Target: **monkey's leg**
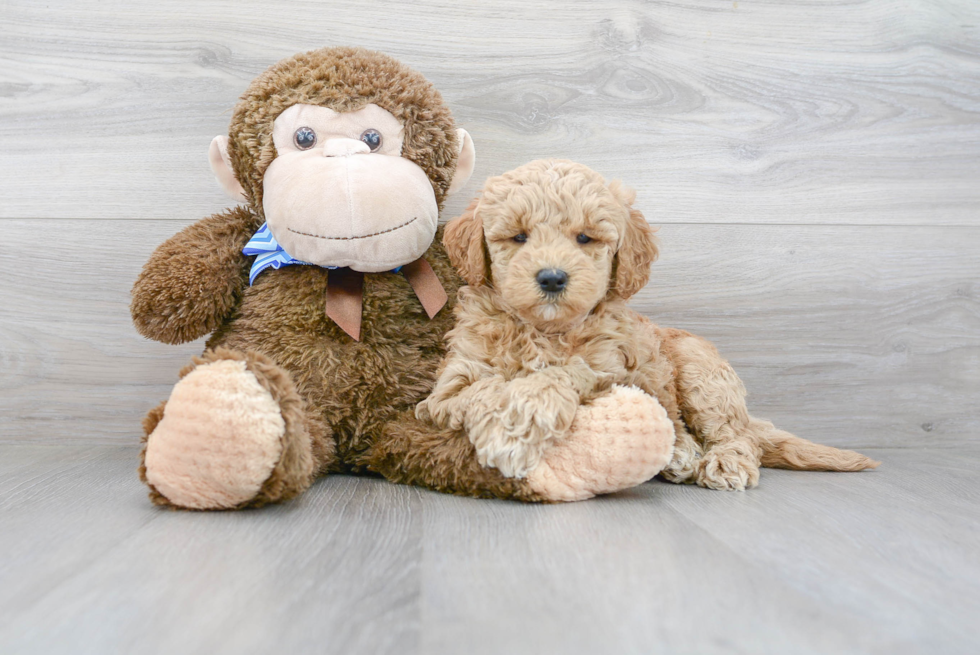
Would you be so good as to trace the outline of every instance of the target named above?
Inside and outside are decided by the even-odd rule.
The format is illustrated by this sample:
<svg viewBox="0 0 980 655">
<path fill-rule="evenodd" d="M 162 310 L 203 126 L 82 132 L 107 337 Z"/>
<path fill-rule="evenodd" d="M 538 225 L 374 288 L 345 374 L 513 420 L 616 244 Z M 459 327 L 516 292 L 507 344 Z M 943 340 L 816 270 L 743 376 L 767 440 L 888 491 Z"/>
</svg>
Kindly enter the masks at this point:
<svg viewBox="0 0 980 655">
<path fill-rule="evenodd" d="M 512 499 L 533 502 L 548 500 L 533 490 L 526 480 L 505 477 L 496 469 L 483 467 L 479 464 L 476 449 L 463 431 L 437 427 L 416 418 L 413 411 L 404 411 L 395 416 L 369 451 L 366 460 L 368 468 L 395 483 L 415 485 L 446 493 L 486 498 Z"/>
<path fill-rule="evenodd" d="M 672 423 L 657 400 L 639 390 L 616 387 L 613 391 L 578 409 L 569 432 L 549 445 L 536 468 L 523 479 L 504 477 L 498 470 L 480 466 L 475 448 L 463 431 L 436 428 L 415 418 L 414 412 L 403 412 L 388 425 L 385 435 L 374 445 L 369 457 L 369 467 L 393 482 L 423 486 L 442 492 L 481 497 L 492 497 L 535 502 L 575 501 L 632 487 L 651 479 L 670 461 L 674 438 Z"/>
<path fill-rule="evenodd" d="M 141 456 L 140 477 L 150 488 L 150 496 L 155 504 L 190 509 L 233 509 L 259 506 L 292 498 L 308 488 L 318 473 L 325 470 L 335 460 L 334 445 L 327 428 L 307 411 L 288 373 L 262 354 L 220 348 L 207 352 L 183 370 L 169 400 L 148 413 L 144 421 L 144 449 Z"/>
</svg>

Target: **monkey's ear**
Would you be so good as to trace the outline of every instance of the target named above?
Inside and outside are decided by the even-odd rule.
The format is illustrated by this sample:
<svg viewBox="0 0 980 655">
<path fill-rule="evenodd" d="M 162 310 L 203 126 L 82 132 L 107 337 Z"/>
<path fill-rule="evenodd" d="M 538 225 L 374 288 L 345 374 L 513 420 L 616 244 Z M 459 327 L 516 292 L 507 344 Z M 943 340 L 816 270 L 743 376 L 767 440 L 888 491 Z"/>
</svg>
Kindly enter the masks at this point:
<svg viewBox="0 0 980 655">
<path fill-rule="evenodd" d="M 228 153 L 228 137 L 220 134 L 212 140 L 209 150 L 209 162 L 212 170 L 218 182 L 228 195 L 237 202 L 246 202 L 244 189 L 235 177 Z"/>
<path fill-rule="evenodd" d="M 614 259 L 614 288 L 620 297 L 627 299 L 644 287 L 649 280 L 651 264 L 657 259 L 659 253 L 655 230 L 649 225 L 641 212 L 632 207 L 636 193 L 616 180 L 609 184 L 609 190 L 622 202 L 628 212 L 623 238 Z"/>
<path fill-rule="evenodd" d="M 471 176 L 475 168 L 475 148 L 472 139 L 466 130 L 458 127 L 457 131 L 460 147 L 454 176 L 446 195 L 452 195 L 461 189 L 467 182 Z"/>
<path fill-rule="evenodd" d="M 489 277 L 489 263 L 484 241 L 484 233 L 482 221 L 476 214 L 479 198 L 475 198 L 463 214 L 447 223 L 444 231 L 443 242 L 451 262 L 466 282 L 472 286 L 481 286 Z"/>
</svg>

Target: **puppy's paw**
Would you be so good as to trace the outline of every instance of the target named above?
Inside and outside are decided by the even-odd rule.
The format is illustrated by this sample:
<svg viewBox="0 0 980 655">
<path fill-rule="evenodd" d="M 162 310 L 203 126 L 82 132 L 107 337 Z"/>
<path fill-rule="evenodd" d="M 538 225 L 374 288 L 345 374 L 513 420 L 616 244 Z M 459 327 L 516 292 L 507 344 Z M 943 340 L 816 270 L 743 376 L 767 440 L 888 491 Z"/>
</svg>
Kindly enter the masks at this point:
<svg viewBox="0 0 980 655">
<path fill-rule="evenodd" d="M 637 389 L 615 386 L 611 392 L 578 409 L 567 436 L 548 445 L 539 464 L 528 476 L 527 481 L 535 492 L 552 501 L 576 501 L 633 487 L 654 477 L 671 459 L 674 440 L 673 425 L 659 401 Z"/>
<path fill-rule="evenodd" d="M 688 434 L 684 434 L 683 437 L 679 436 L 675 444 L 672 460 L 661 473 L 664 479 L 677 484 L 694 483 L 697 472 L 699 462 L 703 454 L 700 445 Z"/>
<path fill-rule="evenodd" d="M 565 434 L 571 425 L 578 407 L 577 395 L 571 390 L 553 386 L 542 386 L 539 380 L 528 378 L 520 378 L 510 382 L 501 394 L 499 408 L 468 417 L 466 429 L 471 441 L 475 445 L 481 465 L 497 469 L 506 477 L 524 478 L 539 465 L 542 454 L 549 443 Z"/>
<path fill-rule="evenodd" d="M 757 486 L 759 479 L 759 468 L 758 459 L 750 445 L 739 442 L 730 442 L 713 447 L 705 453 L 697 466 L 697 484 L 703 487 L 717 490 L 740 491 Z"/>
<path fill-rule="evenodd" d="M 436 404 L 430 396 L 417 404 L 414 411 L 415 417 L 421 421 L 428 422 L 441 427 L 443 426 L 443 418 L 438 411 Z"/>
<path fill-rule="evenodd" d="M 532 440 L 528 438 L 527 428 L 523 431 L 515 430 L 513 423 L 504 424 L 499 415 L 494 413 L 468 425 L 467 431 L 470 441 L 474 444 L 480 466 L 497 469 L 505 478 L 525 478 L 530 470 L 534 469 L 538 464 L 545 445 L 545 439 Z"/>
<path fill-rule="evenodd" d="M 571 389 L 560 385 L 543 384 L 536 377 L 517 378 L 508 383 L 501 398 L 501 407 L 498 413 L 501 426 L 509 438 L 531 443 L 537 443 L 564 434 L 571 425 L 579 405 L 578 395 Z"/>
<path fill-rule="evenodd" d="M 420 420 L 442 428 L 460 429 L 463 425 L 464 417 L 453 412 L 451 403 L 438 401 L 432 395 L 417 404 L 415 410 L 415 416 Z"/>
</svg>

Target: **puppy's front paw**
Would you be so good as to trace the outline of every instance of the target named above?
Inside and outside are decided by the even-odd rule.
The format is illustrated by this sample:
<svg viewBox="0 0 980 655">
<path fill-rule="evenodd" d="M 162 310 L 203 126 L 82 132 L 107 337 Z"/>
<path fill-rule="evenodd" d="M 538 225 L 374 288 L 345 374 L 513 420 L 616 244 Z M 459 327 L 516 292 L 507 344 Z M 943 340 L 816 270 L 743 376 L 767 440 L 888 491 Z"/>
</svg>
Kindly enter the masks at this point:
<svg viewBox="0 0 980 655">
<path fill-rule="evenodd" d="M 567 432 L 576 414 L 578 399 L 572 390 L 559 387 L 542 387 L 539 381 L 529 378 L 520 378 L 509 383 L 501 395 L 499 408 L 491 412 L 468 417 L 467 433 L 475 446 L 481 465 L 497 469 L 506 477 L 524 478 L 539 465 L 541 456 L 549 443 Z"/>
<path fill-rule="evenodd" d="M 671 482 L 682 484 L 695 482 L 699 462 L 702 456 L 701 448 L 689 434 L 678 435 L 672 459 L 661 473 L 662 477 Z"/>
<path fill-rule="evenodd" d="M 567 431 L 571 425 L 579 405 L 578 395 L 571 389 L 558 385 L 542 386 L 540 381 L 532 377 L 516 379 L 508 383 L 501 400 L 501 408 L 499 412 L 501 427 L 510 438 L 531 443 L 536 443 L 559 436 Z"/>
<path fill-rule="evenodd" d="M 757 486 L 759 478 L 759 468 L 758 459 L 748 444 L 737 442 L 731 442 L 715 446 L 706 452 L 698 464 L 697 477 L 697 484 L 703 487 L 717 490 L 740 491 Z"/>
<path fill-rule="evenodd" d="M 537 466 L 545 445 L 543 440 L 531 441 L 526 431 L 515 430 L 513 423 L 505 424 L 497 414 L 484 417 L 481 421 L 468 425 L 467 433 L 476 450 L 479 463 L 484 467 L 497 469 L 505 478 L 525 478 L 529 470 Z"/>
<path fill-rule="evenodd" d="M 431 396 L 419 402 L 416 406 L 414 411 L 416 418 L 422 421 L 431 423 L 441 427 L 442 421 L 438 420 L 438 414 L 434 406 L 435 404 Z"/>
<path fill-rule="evenodd" d="M 569 432 L 565 437 L 550 444 L 537 467 L 528 476 L 528 482 L 537 493 L 551 501 L 576 501 L 633 487 L 654 477 L 671 459 L 674 440 L 673 424 L 658 401 L 638 389 L 614 386 L 612 391 L 587 405 L 579 407 Z"/>
</svg>

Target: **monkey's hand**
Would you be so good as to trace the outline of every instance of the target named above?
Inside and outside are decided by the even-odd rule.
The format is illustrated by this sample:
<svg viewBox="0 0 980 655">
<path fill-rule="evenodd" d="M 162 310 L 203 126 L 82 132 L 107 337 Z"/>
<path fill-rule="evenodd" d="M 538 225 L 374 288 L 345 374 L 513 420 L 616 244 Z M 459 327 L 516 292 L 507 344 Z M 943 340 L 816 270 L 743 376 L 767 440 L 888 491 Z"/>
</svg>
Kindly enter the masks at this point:
<svg viewBox="0 0 980 655">
<path fill-rule="evenodd" d="M 242 254 L 242 249 L 261 224 L 261 220 L 244 207 L 238 207 L 201 220 L 178 233 L 158 247 L 144 266 L 132 290 L 131 313 L 137 330 L 146 337 L 166 343 L 176 344 L 193 340 L 214 331 L 238 303 L 247 280 L 251 260 Z"/>
</svg>

